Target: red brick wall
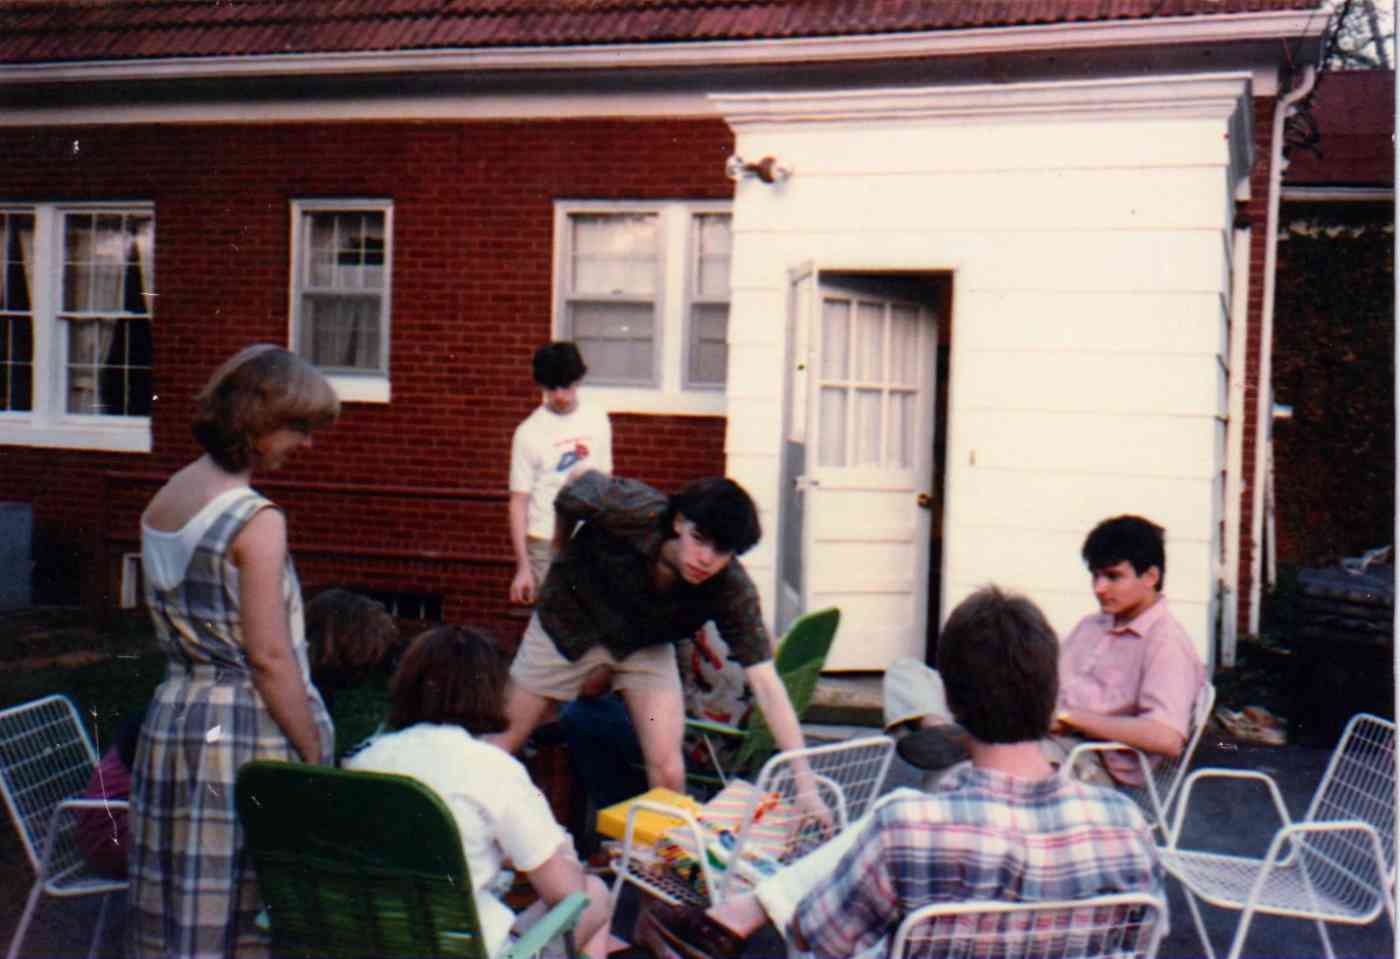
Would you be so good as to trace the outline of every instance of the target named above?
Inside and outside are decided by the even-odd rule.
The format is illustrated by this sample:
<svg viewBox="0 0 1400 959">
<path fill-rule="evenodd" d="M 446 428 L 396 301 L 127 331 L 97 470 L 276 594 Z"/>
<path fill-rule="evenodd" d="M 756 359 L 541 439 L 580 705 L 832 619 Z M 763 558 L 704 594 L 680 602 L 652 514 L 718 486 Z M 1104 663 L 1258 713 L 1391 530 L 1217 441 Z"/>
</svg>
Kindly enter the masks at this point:
<svg viewBox="0 0 1400 959">
<path fill-rule="evenodd" d="M 562 198 L 729 198 L 733 188 L 722 172 L 733 138 L 720 120 L 649 120 L 141 126 L 0 130 L 6 201 L 149 200 L 157 207 L 154 452 L 138 456 L 5 447 L 0 499 L 33 502 L 39 540 L 77 570 L 87 602 L 105 606 L 111 577 L 101 572 L 103 541 L 113 550 L 134 548 L 138 510 L 156 480 L 196 454 L 188 429 L 191 397 L 217 362 L 250 341 L 287 341 L 290 200 L 311 197 L 388 197 L 395 205 L 391 360 L 392 404 L 348 404 L 338 424 L 263 487 L 288 509 L 294 547 L 306 586 L 346 581 L 385 588 L 444 592 L 448 618 L 509 622 L 504 601 L 510 570 L 504 494 L 511 431 L 538 400 L 529 377 L 529 354 L 550 335 L 554 200 Z M 696 475 L 724 472 L 722 418 L 653 416 L 616 416 L 616 468 L 669 489 Z M 106 473 L 141 473 L 109 483 Z"/>
<path fill-rule="evenodd" d="M 1250 271 L 1246 331 L 1242 478 L 1243 492 L 1240 508 L 1240 554 L 1238 572 L 1238 630 L 1247 631 L 1253 580 L 1252 567 L 1254 552 L 1250 534 L 1255 509 L 1261 505 L 1256 498 L 1255 455 L 1257 441 L 1257 410 L 1261 364 L 1261 341 L 1270 163 L 1274 98 L 1255 98 L 1254 103 L 1254 162 L 1250 177 L 1250 199 L 1244 211 L 1250 225 Z"/>
</svg>

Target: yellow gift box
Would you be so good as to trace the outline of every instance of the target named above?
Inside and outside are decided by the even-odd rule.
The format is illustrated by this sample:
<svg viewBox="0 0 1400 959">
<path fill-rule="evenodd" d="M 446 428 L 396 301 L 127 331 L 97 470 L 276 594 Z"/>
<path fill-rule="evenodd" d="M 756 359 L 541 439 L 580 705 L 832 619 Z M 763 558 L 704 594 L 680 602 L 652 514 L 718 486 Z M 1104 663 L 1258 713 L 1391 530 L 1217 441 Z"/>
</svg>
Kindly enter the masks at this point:
<svg viewBox="0 0 1400 959">
<path fill-rule="evenodd" d="M 665 788 L 653 788 L 644 794 L 606 808 L 598 812 L 596 828 L 598 833 L 619 840 L 624 839 L 629 809 L 636 802 L 640 800 L 681 808 L 696 816 L 701 810 L 700 804 L 690 797 Z M 643 808 L 636 816 L 634 828 L 634 841 L 646 845 L 654 845 L 667 830 L 685 821 L 679 817 L 668 816 Z"/>
</svg>

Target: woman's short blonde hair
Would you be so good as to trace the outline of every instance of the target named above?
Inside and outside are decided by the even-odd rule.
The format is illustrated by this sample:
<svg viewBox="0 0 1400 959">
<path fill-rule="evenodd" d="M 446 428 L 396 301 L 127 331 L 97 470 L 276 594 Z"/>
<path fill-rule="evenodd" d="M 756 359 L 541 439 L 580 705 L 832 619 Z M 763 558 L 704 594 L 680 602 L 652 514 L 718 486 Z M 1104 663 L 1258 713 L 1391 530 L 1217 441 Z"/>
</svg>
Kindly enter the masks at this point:
<svg viewBox="0 0 1400 959">
<path fill-rule="evenodd" d="M 234 473 L 251 466 L 255 439 L 279 428 L 288 427 L 306 430 L 328 426 L 338 417 L 340 402 L 332 386 L 316 368 L 292 352 L 269 344 L 255 344 L 236 353 L 217 368 L 196 398 L 192 431 L 197 441 L 220 467 Z"/>
</svg>

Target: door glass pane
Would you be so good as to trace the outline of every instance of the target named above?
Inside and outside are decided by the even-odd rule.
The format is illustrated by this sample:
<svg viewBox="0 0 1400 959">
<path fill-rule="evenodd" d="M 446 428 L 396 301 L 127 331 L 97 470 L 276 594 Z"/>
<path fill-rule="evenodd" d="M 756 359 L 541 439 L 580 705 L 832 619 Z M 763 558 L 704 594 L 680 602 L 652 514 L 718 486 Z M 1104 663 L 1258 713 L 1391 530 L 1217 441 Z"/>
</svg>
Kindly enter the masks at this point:
<svg viewBox="0 0 1400 959">
<path fill-rule="evenodd" d="M 889 449 L 890 465 L 902 469 L 913 469 L 914 393 L 895 391 L 889 395 L 890 408 L 889 429 Z"/>
<path fill-rule="evenodd" d="M 848 371 L 850 308 L 849 301 L 832 298 L 823 298 L 823 328 L 821 374 L 824 379 L 845 379 Z"/>
<path fill-rule="evenodd" d="M 897 304 L 891 307 L 891 383 L 910 386 L 917 383 L 919 359 L 918 342 L 918 309 L 912 306 Z"/>
<path fill-rule="evenodd" d="M 820 390 L 820 430 L 819 465 L 827 467 L 841 467 L 847 465 L 845 438 L 846 438 L 846 390 L 840 387 L 828 388 Z"/>
<path fill-rule="evenodd" d="M 586 294 L 607 294 L 651 296 L 657 288 L 658 257 L 657 218 L 656 214 L 575 214 L 570 217 L 573 267 L 570 283 L 571 292 Z"/>
<path fill-rule="evenodd" d="M 882 466 L 881 446 L 882 442 L 881 415 L 882 390 L 861 389 L 855 392 L 855 439 L 856 453 L 854 466 Z"/>
<path fill-rule="evenodd" d="M 884 379 L 883 363 L 884 349 L 884 310 L 880 303 L 860 302 L 857 306 L 857 317 L 854 356 L 856 366 L 855 379 L 868 383 L 882 383 Z"/>
</svg>

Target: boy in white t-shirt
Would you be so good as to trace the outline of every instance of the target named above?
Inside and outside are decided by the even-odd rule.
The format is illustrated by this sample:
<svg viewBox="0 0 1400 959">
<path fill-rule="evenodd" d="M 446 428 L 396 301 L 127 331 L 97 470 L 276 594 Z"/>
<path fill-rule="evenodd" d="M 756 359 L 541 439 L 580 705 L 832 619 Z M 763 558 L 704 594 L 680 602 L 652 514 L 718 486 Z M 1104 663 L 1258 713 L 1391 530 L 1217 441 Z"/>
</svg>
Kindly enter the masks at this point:
<svg viewBox="0 0 1400 959">
<path fill-rule="evenodd" d="M 558 341 L 539 347 L 533 356 L 533 377 L 542 392 L 542 404 L 518 426 L 513 437 L 510 473 L 509 522 L 516 569 L 510 588 L 510 601 L 532 605 L 552 559 L 555 521 L 554 499 L 568 479 L 588 469 L 612 472 L 611 429 L 606 411 L 578 403 L 578 387 L 587 369 L 574 342 Z"/>
</svg>

